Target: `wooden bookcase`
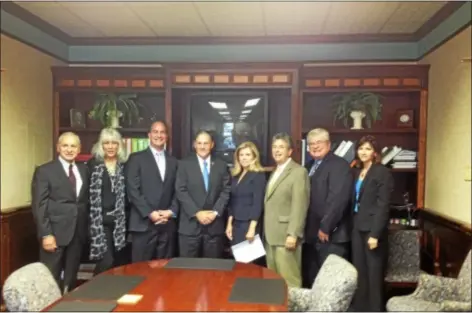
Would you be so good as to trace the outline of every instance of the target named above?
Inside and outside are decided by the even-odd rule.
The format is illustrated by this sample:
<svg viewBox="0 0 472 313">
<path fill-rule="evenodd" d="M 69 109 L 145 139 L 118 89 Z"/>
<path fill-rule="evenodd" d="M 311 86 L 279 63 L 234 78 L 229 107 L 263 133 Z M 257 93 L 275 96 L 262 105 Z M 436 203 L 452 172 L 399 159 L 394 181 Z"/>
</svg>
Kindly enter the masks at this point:
<svg viewBox="0 0 472 313">
<path fill-rule="evenodd" d="M 98 94 L 110 93 L 121 94 L 135 94 L 137 102 L 141 104 L 140 114 L 142 118 L 130 125 L 126 123 L 121 123 L 119 130 L 124 138 L 143 138 L 147 136 L 148 130 L 153 120 L 166 120 L 169 109 L 166 105 L 165 80 L 165 73 L 160 69 L 98 68 L 87 68 L 53 67 L 54 83 L 54 141 L 63 132 L 71 131 L 76 133 L 80 136 L 82 144 L 82 155 L 90 154 L 92 148 L 98 137 L 99 132 L 103 127 L 100 121 L 91 119 L 87 116 L 94 104 Z M 84 127 L 72 127 L 70 114 L 71 108 L 83 114 Z"/>
<path fill-rule="evenodd" d="M 413 150 L 417 152 L 417 169 L 392 169 L 395 185 L 393 201 L 399 203 L 403 201 L 402 196 L 406 191 L 410 196 L 410 200 L 419 208 L 423 208 L 426 142 L 426 119 L 428 66 L 408 65 L 410 66 L 361 66 L 339 67 L 322 66 L 302 69 L 301 74 L 302 86 L 300 90 L 300 101 L 298 106 L 299 124 L 298 139 L 303 139 L 309 130 L 318 127 L 322 127 L 329 130 L 332 142 L 347 140 L 355 141 L 368 134 L 375 136 L 380 148 L 396 145 L 408 150 Z M 370 129 L 352 130 L 344 127 L 341 122 L 333 122 L 332 96 L 357 91 L 373 92 L 382 96 L 382 109 L 381 120 L 375 122 Z M 413 110 L 413 127 L 399 127 L 397 121 L 397 112 L 403 110 Z"/>
<path fill-rule="evenodd" d="M 71 128 L 70 123 L 70 109 L 80 109 L 86 116 L 91 109 L 97 93 L 109 92 L 138 94 L 138 99 L 146 108 L 141 122 L 134 125 L 122 125 L 121 131 L 124 137 L 145 137 L 152 119 L 164 119 L 168 125 L 171 138 L 168 145 L 170 151 L 178 158 L 183 157 L 189 145 L 186 124 L 185 108 L 190 94 L 202 91 L 219 91 L 228 90 L 246 92 L 252 90 L 266 91 L 269 95 L 268 116 L 268 139 L 278 131 L 290 131 L 295 143 L 294 160 L 301 161 L 301 141 L 309 130 L 316 127 L 323 127 L 329 130 L 333 140 L 357 140 L 364 135 L 371 134 L 376 137 L 381 147 L 396 145 L 417 151 L 417 169 L 393 170 L 396 184 L 396 194 L 408 192 L 418 208 L 424 207 L 424 192 L 426 149 L 426 117 L 427 107 L 428 65 L 381 65 L 305 66 L 300 63 L 230 63 L 224 64 L 166 64 L 162 67 L 53 67 L 54 83 L 54 140 L 63 132 L 71 130 L 79 134 L 83 142 L 83 153 L 89 153 L 102 127 L 99 122 L 86 118 L 86 128 Z M 382 120 L 375 123 L 371 129 L 353 131 L 333 123 L 331 100 L 333 95 L 354 91 L 368 91 L 381 94 L 383 98 Z M 412 128 L 398 128 L 396 122 L 397 110 L 413 110 L 414 123 Z"/>
</svg>

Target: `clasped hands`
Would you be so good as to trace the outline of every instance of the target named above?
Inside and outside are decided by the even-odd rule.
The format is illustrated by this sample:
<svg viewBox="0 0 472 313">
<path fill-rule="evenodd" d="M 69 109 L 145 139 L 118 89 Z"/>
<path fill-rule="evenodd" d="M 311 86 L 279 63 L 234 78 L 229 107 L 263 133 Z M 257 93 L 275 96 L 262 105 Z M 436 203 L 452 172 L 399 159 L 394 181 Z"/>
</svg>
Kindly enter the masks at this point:
<svg viewBox="0 0 472 313">
<path fill-rule="evenodd" d="M 167 223 L 170 218 L 172 218 L 173 213 L 172 211 L 168 209 L 169 210 L 155 210 L 152 212 L 151 213 L 149 217 L 154 224 L 163 224 Z"/>
<path fill-rule="evenodd" d="M 196 213 L 196 217 L 199 222 L 204 225 L 207 225 L 212 223 L 215 219 L 217 215 L 215 211 L 211 210 L 201 210 Z"/>
<path fill-rule="evenodd" d="M 42 238 L 42 246 L 44 250 L 50 252 L 54 252 L 57 248 L 57 246 L 55 238 L 53 235 L 49 235 Z"/>
</svg>

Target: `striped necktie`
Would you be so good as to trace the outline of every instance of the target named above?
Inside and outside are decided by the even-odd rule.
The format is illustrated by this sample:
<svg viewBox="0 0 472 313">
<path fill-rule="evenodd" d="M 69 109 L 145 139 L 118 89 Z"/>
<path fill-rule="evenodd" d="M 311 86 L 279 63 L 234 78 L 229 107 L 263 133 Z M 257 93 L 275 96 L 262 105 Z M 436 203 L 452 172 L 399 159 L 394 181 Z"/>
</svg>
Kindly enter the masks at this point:
<svg viewBox="0 0 472 313">
<path fill-rule="evenodd" d="M 315 160 L 310 170 L 309 175 L 310 177 L 313 176 L 317 169 L 321 163 L 321 160 Z"/>
</svg>

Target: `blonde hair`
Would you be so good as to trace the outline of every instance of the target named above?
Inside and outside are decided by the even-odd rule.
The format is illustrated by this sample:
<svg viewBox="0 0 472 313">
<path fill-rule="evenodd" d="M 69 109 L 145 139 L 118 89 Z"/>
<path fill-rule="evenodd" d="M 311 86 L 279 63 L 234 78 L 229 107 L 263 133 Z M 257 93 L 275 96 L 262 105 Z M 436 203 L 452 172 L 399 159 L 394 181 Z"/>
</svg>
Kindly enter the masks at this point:
<svg viewBox="0 0 472 313">
<path fill-rule="evenodd" d="M 234 167 L 231 172 L 232 176 L 236 176 L 242 173 L 243 169 L 240 163 L 239 162 L 239 157 L 238 157 L 241 150 L 248 148 L 250 149 L 254 158 L 254 161 L 249 165 L 249 169 L 248 170 L 252 172 L 261 172 L 265 171 L 263 167 L 261 166 L 260 161 L 260 155 L 258 150 L 255 144 L 249 141 L 248 141 L 241 143 L 237 148 L 234 153 Z"/>
<path fill-rule="evenodd" d="M 128 156 L 126 152 L 121 134 L 117 130 L 113 128 L 104 128 L 100 133 L 98 142 L 94 145 L 92 149 L 92 153 L 97 160 L 102 161 L 104 160 L 104 156 L 105 154 L 103 148 L 103 142 L 108 141 L 114 142 L 118 143 L 117 158 L 120 163 L 126 162 Z"/>
<path fill-rule="evenodd" d="M 330 141 L 330 137 L 329 133 L 326 129 L 320 128 L 314 128 L 316 129 L 312 129 L 307 135 L 307 139 L 308 143 L 311 139 L 318 139 L 328 141 Z"/>
</svg>

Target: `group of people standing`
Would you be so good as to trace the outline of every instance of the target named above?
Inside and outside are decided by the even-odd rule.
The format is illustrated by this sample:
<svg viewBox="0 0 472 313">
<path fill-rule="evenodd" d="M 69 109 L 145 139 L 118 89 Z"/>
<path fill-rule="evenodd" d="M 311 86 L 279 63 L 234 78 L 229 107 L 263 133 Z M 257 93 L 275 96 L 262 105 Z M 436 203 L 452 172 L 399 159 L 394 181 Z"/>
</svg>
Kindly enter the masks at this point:
<svg viewBox="0 0 472 313">
<path fill-rule="evenodd" d="M 331 152 L 329 133 L 323 129 L 315 129 L 309 132 L 307 140 L 312 160 L 303 167 L 290 158 L 294 148 L 291 137 L 283 132 L 272 137 L 272 156 L 277 166 L 269 176 L 261 165 L 259 151 L 252 142 L 245 142 L 236 148 L 234 155 L 234 167 L 230 170 L 225 162 L 211 154 L 215 143 L 207 130 L 196 133 L 194 144 L 195 153 L 179 161 L 164 149 L 169 136 L 165 122 L 158 121 L 151 125 L 148 136 L 150 144 L 148 149 L 127 156 L 120 133 L 112 128 L 104 128 L 92 150 L 93 158 L 85 164 L 76 163 L 75 159 L 80 152 L 80 138 L 74 133 L 62 133 L 57 142 L 58 159 L 37 167 L 32 181 L 32 206 L 40 242 L 40 259 L 49 268 L 65 293 L 75 286 L 83 248 L 89 243 L 88 258 L 96 262 L 95 275 L 117 265 L 117 256 L 131 242 L 130 262 L 137 262 L 176 257 L 223 258 L 226 240 L 233 245 L 246 240 L 252 241 L 259 233 L 265 244 L 267 267 L 277 272 L 293 287 L 310 287 L 327 256 L 333 253 L 352 261 L 359 273 L 358 291 L 353 303 L 357 311 L 381 310 L 383 279 L 387 249 L 388 209 L 393 180 L 387 168 L 378 164 L 379 152 L 375 138 L 367 136 L 360 140 L 357 149 L 357 168 L 353 171 L 347 162 Z"/>
</svg>

